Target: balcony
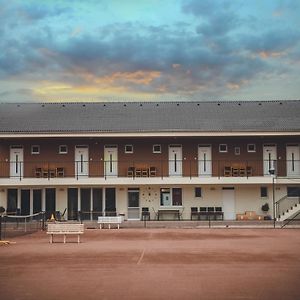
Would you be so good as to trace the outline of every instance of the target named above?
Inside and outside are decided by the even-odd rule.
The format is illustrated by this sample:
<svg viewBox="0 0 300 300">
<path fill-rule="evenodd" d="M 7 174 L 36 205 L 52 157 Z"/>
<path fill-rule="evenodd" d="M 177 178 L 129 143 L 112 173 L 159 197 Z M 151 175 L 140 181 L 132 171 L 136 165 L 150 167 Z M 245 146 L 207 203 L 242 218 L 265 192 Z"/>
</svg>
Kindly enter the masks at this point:
<svg viewBox="0 0 300 300">
<path fill-rule="evenodd" d="M 90 160 L 88 161 L 73 161 L 57 162 L 53 161 L 11 162 L 0 162 L 0 178 L 18 179 L 21 180 L 28 178 L 35 179 L 56 179 L 71 178 L 77 180 L 84 178 L 102 178 L 105 180 L 111 178 L 129 178 L 133 179 L 144 178 L 144 179 L 157 178 L 163 179 L 168 178 L 232 178 L 246 178 L 261 177 L 270 175 L 269 170 L 275 168 L 277 176 L 289 178 L 300 177 L 300 161 L 288 161 L 284 160 L 272 161 L 253 160 L 249 161 L 239 160 L 218 160 L 210 161 L 188 160 L 159 160 L 151 161 L 147 160 L 143 161 L 139 160 L 131 161 L 98 161 Z"/>
</svg>

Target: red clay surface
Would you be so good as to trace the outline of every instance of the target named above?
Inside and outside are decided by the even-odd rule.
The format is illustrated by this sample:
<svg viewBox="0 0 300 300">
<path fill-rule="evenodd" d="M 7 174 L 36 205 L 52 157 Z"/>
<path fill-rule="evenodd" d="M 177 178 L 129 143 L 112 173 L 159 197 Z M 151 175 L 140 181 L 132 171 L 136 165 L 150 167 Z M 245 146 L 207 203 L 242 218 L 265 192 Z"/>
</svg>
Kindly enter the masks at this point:
<svg viewBox="0 0 300 300">
<path fill-rule="evenodd" d="M 294 229 L 139 229 L 97 230 L 86 230 L 81 244 L 76 244 L 76 237 L 67 238 L 68 243 L 63 245 L 61 236 L 53 238 L 60 243 L 49 244 L 49 238 L 44 231 L 11 240 L 17 243 L 0 247 L 0 300 L 29 299 L 49 300 L 72 299 L 171 299 L 273 299 L 300 299 L 300 229 Z"/>
</svg>

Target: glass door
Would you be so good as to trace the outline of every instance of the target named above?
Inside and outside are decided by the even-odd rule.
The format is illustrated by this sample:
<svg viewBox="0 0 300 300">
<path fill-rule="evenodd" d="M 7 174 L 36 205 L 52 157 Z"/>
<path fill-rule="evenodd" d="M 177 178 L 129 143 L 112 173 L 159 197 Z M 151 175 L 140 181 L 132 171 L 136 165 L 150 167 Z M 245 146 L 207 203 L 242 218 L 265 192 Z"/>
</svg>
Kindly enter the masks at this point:
<svg viewBox="0 0 300 300">
<path fill-rule="evenodd" d="M 133 219 L 137 220 L 140 219 L 140 215 L 139 198 L 139 189 L 130 189 L 129 187 L 128 192 L 128 219 Z"/>
</svg>

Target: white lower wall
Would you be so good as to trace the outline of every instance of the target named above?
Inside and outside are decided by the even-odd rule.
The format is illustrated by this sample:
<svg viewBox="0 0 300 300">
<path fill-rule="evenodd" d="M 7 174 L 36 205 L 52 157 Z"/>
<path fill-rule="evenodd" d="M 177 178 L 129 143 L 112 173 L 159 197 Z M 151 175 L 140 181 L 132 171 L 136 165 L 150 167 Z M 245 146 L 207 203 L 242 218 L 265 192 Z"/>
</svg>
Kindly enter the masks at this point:
<svg viewBox="0 0 300 300">
<path fill-rule="evenodd" d="M 180 209 L 184 208 L 183 215 L 183 219 L 190 219 L 190 215 L 191 207 L 201 207 L 218 206 L 222 207 L 222 185 L 196 185 L 202 188 L 202 197 L 195 197 L 195 186 L 187 185 L 182 186 L 178 185 L 174 186 L 166 185 L 143 185 L 138 187 L 140 192 L 140 208 L 145 207 L 149 208 L 151 219 L 155 218 L 154 210 L 157 211 L 160 207 L 160 188 L 182 188 L 182 206 Z M 267 214 L 273 216 L 273 202 L 272 185 L 262 185 L 268 187 L 268 196 L 264 198 L 260 198 L 260 185 L 252 184 L 254 185 L 235 185 L 235 214 L 242 214 L 248 211 L 253 211 L 259 215 L 265 215 Z M 125 214 L 126 220 L 128 216 L 128 189 L 132 186 L 116 186 L 116 206 L 117 212 Z M 68 188 L 66 187 L 56 186 L 56 209 L 62 212 L 67 208 L 68 200 L 67 201 Z M 279 199 L 287 194 L 287 189 L 285 185 L 275 185 L 275 200 Z M 3 206 L 6 210 L 7 202 L 7 188 L 0 188 L 0 206 Z M 268 202 L 270 208 L 269 212 L 265 213 L 261 210 L 261 206 Z M 287 208 L 294 202 L 292 198 L 290 202 L 284 202 Z M 95 188 L 100 188 L 105 189 L 105 187 L 95 186 Z M 103 209 L 104 207 L 105 199 L 103 199 Z M 84 188 L 88 188 L 86 185 Z"/>
</svg>

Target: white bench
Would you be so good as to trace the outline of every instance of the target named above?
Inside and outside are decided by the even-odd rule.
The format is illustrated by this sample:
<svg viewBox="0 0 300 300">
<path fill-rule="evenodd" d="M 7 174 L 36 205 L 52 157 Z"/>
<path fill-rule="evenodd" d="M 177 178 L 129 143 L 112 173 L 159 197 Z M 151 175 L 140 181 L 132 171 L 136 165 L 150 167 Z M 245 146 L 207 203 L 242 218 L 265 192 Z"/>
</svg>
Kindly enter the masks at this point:
<svg viewBox="0 0 300 300">
<path fill-rule="evenodd" d="M 48 234 L 50 234 L 50 243 L 53 243 L 53 236 L 56 235 L 63 235 L 64 237 L 64 243 L 66 243 L 66 235 L 70 235 L 70 234 L 79 236 L 78 237 L 76 242 L 80 243 L 80 234 L 83 234 L 84 232 L 84 224 L 72 223 L 54 223 L 52 224 L 48 224 L 47 233 Z"/>
<path fill-rule="evenodd" d="M 100 226 L 100 229 L 102 229 L 102 224 L 108 224 L 108 228 L 110 229 L 111 228 L 111 224 L 117 224 L 118 230 L 119 228 L 121 223 L 123 222 L 124 218 L 123 216 L 99 216 L 98 218 L 98 222 Z"/>
</svg>

